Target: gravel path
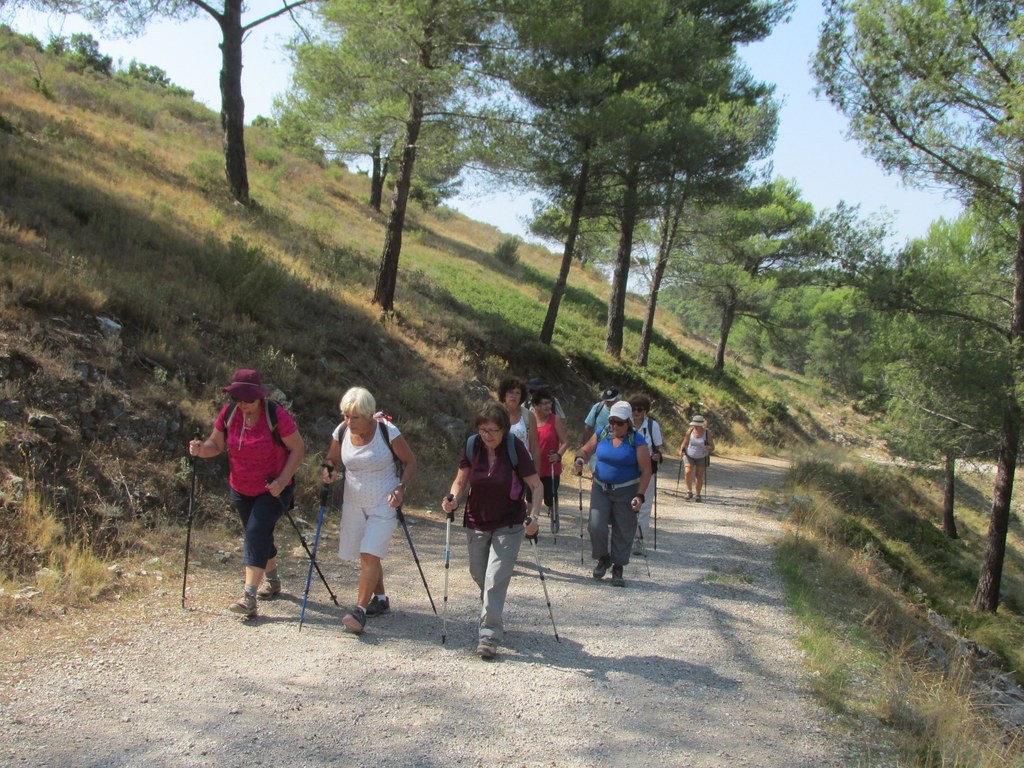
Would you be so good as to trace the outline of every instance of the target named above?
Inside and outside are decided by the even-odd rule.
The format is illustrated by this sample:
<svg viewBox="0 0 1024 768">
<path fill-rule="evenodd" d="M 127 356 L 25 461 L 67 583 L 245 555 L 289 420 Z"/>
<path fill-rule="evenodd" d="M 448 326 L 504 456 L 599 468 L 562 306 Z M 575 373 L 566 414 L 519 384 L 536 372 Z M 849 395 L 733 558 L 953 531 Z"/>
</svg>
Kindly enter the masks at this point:
<svg viewBox="0 0 1024 768">
<path fill-rule="evenodd" d="M 793 623 L 783 603 L 770 545 L 778 523 L 756 506 L 757 490 L 778 480 L 784 467 L 767 459 L 719 459 L 709 470 L 711 489 L 707 503 L 684 502 L 674 494 L 676 464 L 665 467 L 658 502 L 657 551 L 649 551 L 650 580 L 639 556 L 626 569 L 625 590 L 590 578 L 591 559 L 580 565 L 577 478 L 566 477 L 561 492 L 562 532 L 556 544 L 544 534 L 539 547 L 561 643 L 556 642 L 531 552 L 524 548 L 506 607 L 506 643 L 493 663 L 475 657 L 476 590 L 468 576 L 462 530 L 453 529 L 447 644 L 440 644 L 441 620 L 433 614 L 401 530 L 395 533 L 386 569 L 393 614 L 371 620 L 362 638 L 348 634 L 316 575 L 301 633 L 296 626 L 306 570 L 296 552 L 283 569 L 289 595 L 261 605 L 261 617 L 244 623 L 223 610 L 237 590 L 238 557 L 216 565 L 213 542 L 199 536 L 190 566 L 189 611 L 180 609 L 180 563 L 165 564 L 165 588 L 136 601 L 0 633 L 0 763 L 16 766 L 580 766 L 843 766 L 841 739 L 804 685 Z M 439 612 L 442 608 L 444 517 L 409 514 L 411 533 Z M 336 523 L 322 541 L 323 570 L 342 605 L 354 597 L 356 572 L 335 559 Z"/>
</svg>

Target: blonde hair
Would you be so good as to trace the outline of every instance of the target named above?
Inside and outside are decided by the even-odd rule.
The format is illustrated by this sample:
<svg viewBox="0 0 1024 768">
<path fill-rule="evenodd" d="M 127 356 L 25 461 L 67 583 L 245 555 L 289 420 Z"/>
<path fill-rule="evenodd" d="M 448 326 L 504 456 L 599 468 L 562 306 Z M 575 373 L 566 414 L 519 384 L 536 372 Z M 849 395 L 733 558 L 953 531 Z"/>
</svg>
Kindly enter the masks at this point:
<svg viewBox="0 0 1024 768">
<path fill-rule="evenodd" d="M 352 414 L 370 417 L 374 415 L 376 409 L 376 405 L 374 397 L 367 389 L 360 387 L 351 387 L 343 396 L 339 404 L 340 410 L 344 415 L 350 415 Z"/>
</svg>

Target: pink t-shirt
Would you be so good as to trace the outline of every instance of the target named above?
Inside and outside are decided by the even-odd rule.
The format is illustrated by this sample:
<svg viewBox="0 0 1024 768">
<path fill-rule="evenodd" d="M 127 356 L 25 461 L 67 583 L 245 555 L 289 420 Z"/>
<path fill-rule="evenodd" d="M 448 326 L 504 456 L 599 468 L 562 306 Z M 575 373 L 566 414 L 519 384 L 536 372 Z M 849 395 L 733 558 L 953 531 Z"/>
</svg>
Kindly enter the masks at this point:
<svg viewBox="0 0 1024 768">
<path fill-rule="evenodd" d="M 236 412 L 230 426 L 230 432 L 224 435 L 229 461 L 229 483 L 232 489 L 246 496 L 257 496 L 265 492 L 268 479 L 277 477 L 287 462 L 289 452 L 275 441 L 266 417 L 266 410 L 262 402 L 256 423 L 250 427 L 245 425 L 245 420 L 240 410 Z M 295 433 L 297 428 L 293 419 L 283 406 L 278 405 L 276 410 L 278 432 L 283 439 Z M 225 433 L 225 423 L 230 403 L 221 410 L 215 423 L 215 429 Z"/>
</svg>

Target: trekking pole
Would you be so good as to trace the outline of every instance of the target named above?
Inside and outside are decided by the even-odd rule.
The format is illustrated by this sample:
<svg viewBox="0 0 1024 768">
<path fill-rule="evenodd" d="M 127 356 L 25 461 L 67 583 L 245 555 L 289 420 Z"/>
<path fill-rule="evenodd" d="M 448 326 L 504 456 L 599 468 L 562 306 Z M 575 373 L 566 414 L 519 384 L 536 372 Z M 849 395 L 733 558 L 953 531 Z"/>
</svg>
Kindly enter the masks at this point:
<svg viewBox="0 0 1024 768">
<path fill-rule="evenodd" d="M 708 489 L 708 469 L 710 465 L 710 454 L 705 455 L 705 461 L 703 483 L 703 495 L 706 500 Z"/>
<path fill-rule="evenodd" d="M 442 645 L 446 643 L 446 633 L 448 610 L 448 594 L 449 580 L 450 558 L 450 543 L 451 527 L 454 517 L 454 511 L 446 513 L 446 529 L 444 559 L 444 583 L 443 606 Z M 454 495 L 450 494 L 447 497 L 448 501 L 454 502 Z"/>
<path fill-rule="evenodd" d="M 184 566 L 182 587 L 181 604 L 182 609 L 185 609 L 186 595 L 187 576 L 189 560 L 191 532 L 193 524 L 194 514 L 194 502 L 196 478 L 195 465 L 195 457 L 191 455 L 189 460 L 190 468 L 190 487 L 188 505 L 188 512 L 187 531 L 184 556 Z"/>
<path fill-rule="evenodd" d="M 675 492 L 678 496 L 680 482 L 682 475 L 684 460 L 682 453 L 680 454 L 678 462 L 677 477 L 677 481 L 675 489 Z"/>
<path fill-rule="evenodd" d="M 322 487 L 318 518 L 311 558 L 306 580 L 303 599 L 300 614 L 299 631 L 301 631 L 304 621 L 304 615 L 306 608 L 310 589 L 313 567 L 318 549 L 318 545 L 323 521 L 328 504 L 330 495 L 330 484 L 324 483 Z"/>
<path fill-rule="evenodd" d="M 433 600 L 422 568 L 411 538 L 409 530 L 401 506 L 396 508 L 396 515 L 402 526 L 424 586 L 434 614 L 437 615 L 436 607 Z"/>
<path fill-rule="evenodd" d="M 637 525 L 637 530 L 641 547 L 641 552 L 645 562 L 649 580 L 651 579 L 651 574 L 643 532 L 638 518 Z"/>
<path fill-rule="evenodd" d="M 582 477 L 582 470 L 578 473 L 579 491 L 579 515 L 580 531 L 579 535 L 580 543 L 580 552 L 581 566 L 584 562 L 584 536 L 583 513 L 583 500 Z"/>
<path fill-rule="evenodd" d="M 560 643 L 560 640 L 555 623 L 552 606 L 548 592 L 543 566 L 542 566 L 537 543 L 538 536 L 535 534 L 532 536 L 527 536 L 534 553 L 545 597 L 546 602 L 556 641 Z"/>
<path fill-rule="evenodd" d="M 315 554 L 311 551 L 301 530 L 294 519 L 289 510 L 285 509 L 284 513 L 296 532 L 305 551 L 317 573 L 327 590 L 333 602 L 336 606 L 340 605 L 334 593 L 331 589 L 315 558 Z M 285 505 L 281 504 L 282 508 Z"/>
<path fill-rule="evenodd" d="M 554 464 L 550 464 L 550 471 L 552 494 L 551 523 L 551 531 L 553 538 L 553 543 L 557 545 L 557 534 L 560 528 L 560 524 L 558 510 L 558 490 L 555 483 L 556 477 Z"/>
<path fill-rule="evenodd" d="M 656 552 L 657 548 L 657 485 L 655 480 L 652 508 L 653 530 L 653 547 Z"/>
</svg>

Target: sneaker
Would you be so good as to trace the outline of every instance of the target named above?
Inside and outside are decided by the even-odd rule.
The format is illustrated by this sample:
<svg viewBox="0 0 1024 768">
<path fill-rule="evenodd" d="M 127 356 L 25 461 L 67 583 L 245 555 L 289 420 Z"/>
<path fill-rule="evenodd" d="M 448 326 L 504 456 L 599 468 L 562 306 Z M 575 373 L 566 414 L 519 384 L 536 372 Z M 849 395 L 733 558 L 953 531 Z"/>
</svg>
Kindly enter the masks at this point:
<svg viewBox="0 0 1024 768">
<path fill-rule="evenodd" d="M 280 579 L 264 579 L 257 592 L 257 597 L 261 599 L 271 599 L 281 593 L 282 589 Z"/>
<path fill-rule="evenodd" d="M 623 576 L 623 566 L 619 565 L 614 565 L 612 568 L 611 586 L 624 587 L 625 583 Z"/>
<path fill-rule="evenodd" d="M 257 610 L 257 606 L 256 597 L 247 593 L 243 593 L 242 597 L 231 604 L 228 608 L 230 612 L 241 615 L 247 618 L 255 617 Z"/>
<path fill-rule="evenodd" d="M 692 500 L 694 499 L 694 495 L 691 491 L 687 491 L 687 493 L 685 499 L 688 500 Z"/>
<path fill-rule="evenodd" d="M 388 597 L 382 598 L 376 595 L 371 601 L 365 612 L 367 617 L 372 617 L 390 613 L 390 602 Z"/>
<path fill-rule="evenodd" d="M 359 634 L 363 633 L 365 627 L 367 616 L 366 611 L 358 606 L 356 606 L 348 613 L 343 617 L 342 621 L 346 628 L 355 634 Z"/>
<path fill-rule="evenodd" d="M 481 659 L 488 660 L 494 659 L 497 654 L 498 647 L 498 643 L 492 639 L 486 638 L 479 641 L 476 652 Z"/>
<path fill-rule="evenodd" d="M 699 503 L 703 501 L 702 496 L 699 494 L 697 494 L 694 501 Z"/>
<path fill-rule="evenodd" d="M 592 574 L 594 579 L 602 579 L 611 565 L 611 558 L 607 555 L 600 558 L 594 568 Z"/>
</svg>

